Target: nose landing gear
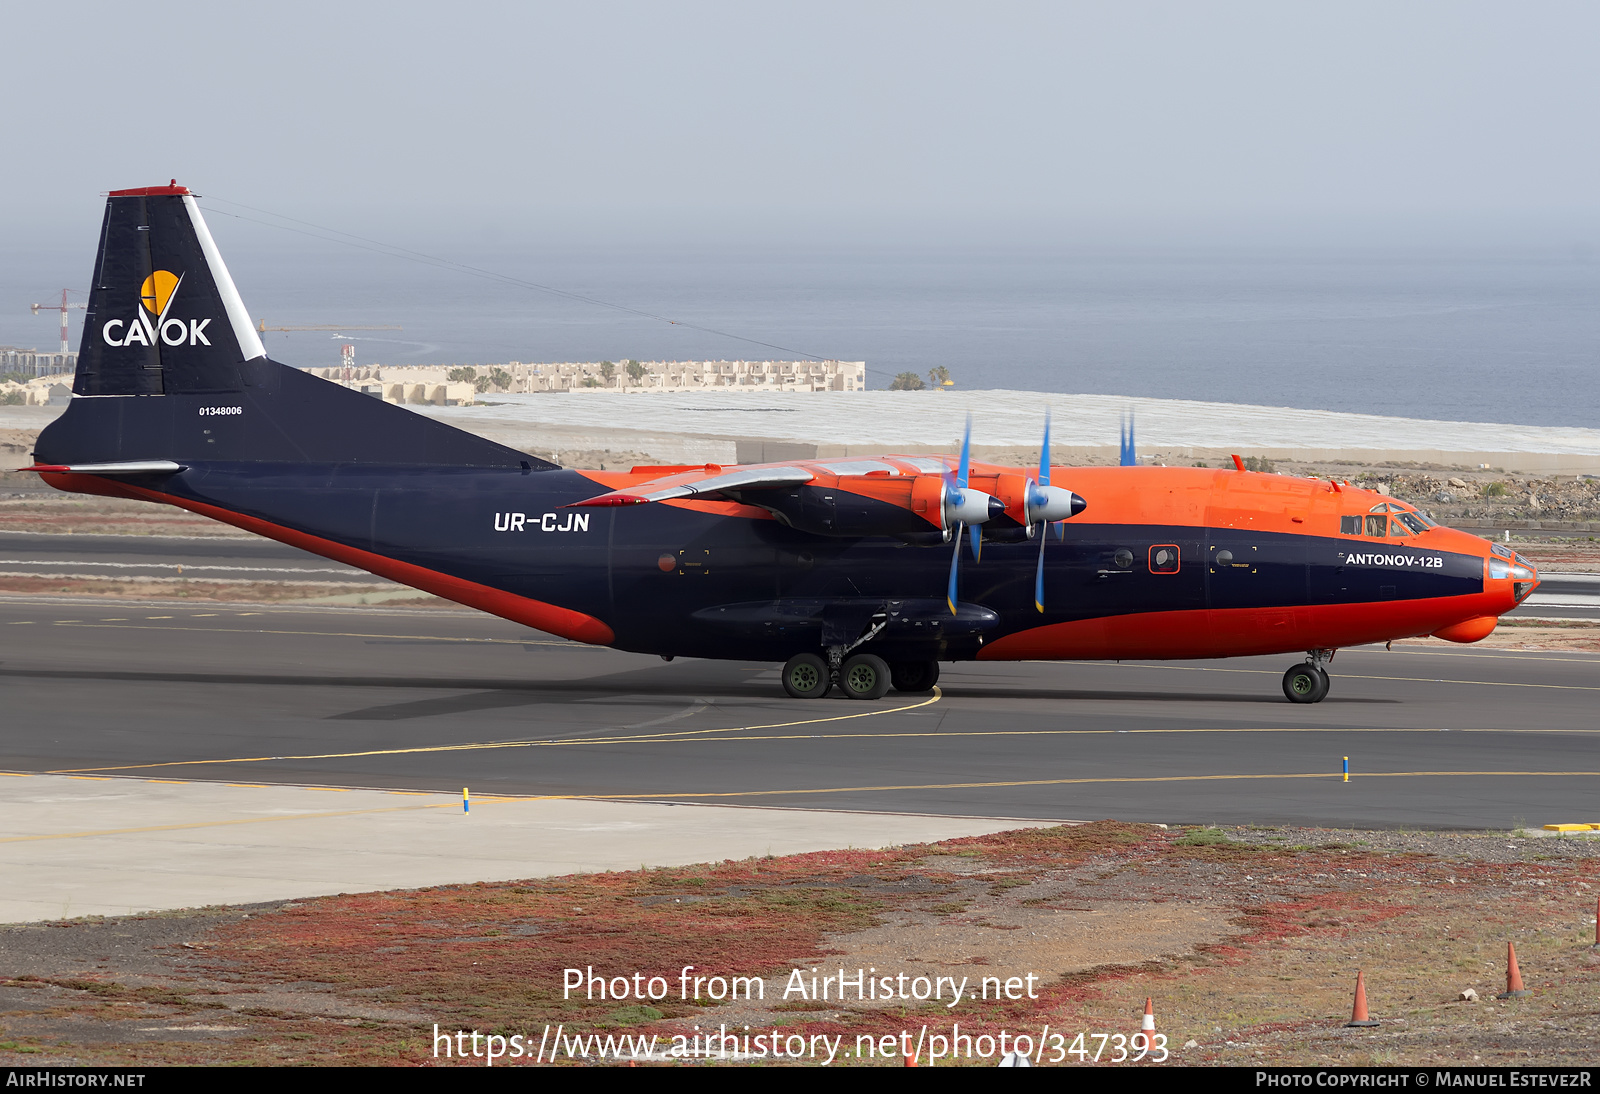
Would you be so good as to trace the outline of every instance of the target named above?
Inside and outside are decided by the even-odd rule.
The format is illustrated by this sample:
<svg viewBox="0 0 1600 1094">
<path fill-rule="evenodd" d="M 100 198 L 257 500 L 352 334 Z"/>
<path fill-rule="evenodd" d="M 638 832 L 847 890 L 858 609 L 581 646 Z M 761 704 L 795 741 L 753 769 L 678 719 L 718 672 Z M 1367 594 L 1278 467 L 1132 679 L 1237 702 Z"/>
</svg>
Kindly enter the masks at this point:
<svg viewBox="0 0 1600 1094">
<path fill-rule="evenodd" d="M 1330 689 L 1330 680 L 1324 665 L 1331 661 L 1336 651 L 1325 649 L 1308 650 L 1308 662 L 1289 668 L 1283 676 L 1283 689 L 1286 696 L 1292 703 L 1309 704 L 1321 702 L 1327 695 Z"/>
</svg>

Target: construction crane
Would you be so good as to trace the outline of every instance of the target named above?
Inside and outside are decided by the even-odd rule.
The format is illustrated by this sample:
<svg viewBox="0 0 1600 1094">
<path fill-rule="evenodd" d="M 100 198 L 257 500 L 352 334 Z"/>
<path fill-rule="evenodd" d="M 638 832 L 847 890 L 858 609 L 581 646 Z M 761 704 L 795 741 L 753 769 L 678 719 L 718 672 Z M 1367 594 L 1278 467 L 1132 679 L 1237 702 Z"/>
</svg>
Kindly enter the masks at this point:
<svg viewBox="0 0 1600 1094">
<path fill-rule="evenodd" d="M 68 322 L 68 315 L 69 309 L 86 309 L 86 303 L 69 303 L 67 293 L 80 290 L 63 289 L 60 304 L 36 304 L 31 305 L 32 314 L 38 315 L 41 309 L 52 310 L 59 308 L 61 325 L 60 332 L 61 347 L 60 352 L 65 355 L 70 353 Z"/>
</svg>

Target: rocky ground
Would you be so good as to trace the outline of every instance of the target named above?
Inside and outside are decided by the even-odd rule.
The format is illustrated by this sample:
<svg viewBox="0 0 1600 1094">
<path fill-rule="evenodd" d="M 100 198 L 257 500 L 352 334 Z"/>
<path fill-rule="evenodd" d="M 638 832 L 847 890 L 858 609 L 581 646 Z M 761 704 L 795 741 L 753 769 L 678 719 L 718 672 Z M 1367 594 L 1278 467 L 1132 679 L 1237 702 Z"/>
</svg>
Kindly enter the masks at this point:
<svg viewBox="0 0 1600 1094">
<path fill-rule="evenodd" d="M 1390 495 L 1428 512 L 1433 518 L 1442 524 L 1484 526 L 1526 521 L 1600 522 L 1600 478 L 1589 476 L 1538 476 L 1506 472 L 1502 469 L 1448 468 L 1436 465 L 1402 464 L 1363 465 L 1307 464 L 1284 461 L 1274 468 L 1284 473 L 1339 480 Z"/>
<path fill-rule="evenodd" d="M 443 1064 L 433 1028 L 523 1035 L 529 1048 L 561 1026 L 564 1063 L 598 1062 L 592 1035 L 656 1035 L 659 1054 L 702 1030 L 722 1028 L 837 1043 L 835 1065 L 902 1064 L 900 1046 L 924 1037 L 921 1064 L 994 1064 L 999 1034 L 1030 1036 L 1048 1063 L 1114 1066 L 1150 997 L 1174 1064 L 1591 1064 L 1600 1029 L 1600 952 L 1593 950 L 1600 840 L 1518 839 L 1502 833 L 1375 832 L 1277 827 L 1175 829 L 1103 822 L 876 851 L 846 851 L 681 868 L 325 898 L 238 908 L 0 928 L 0 1064 L 260 1063 Z M 891 976 L 1016 985 L 1013 999 L 861 1000 L 796 993 L 796 978 L 864 967 Z M 662 977 L 669 997 L 650 1001 L 562 997 L 567 968 Z M 683 965 L 701 975 L 762 977 L 761 999 L 678 999 Z M 1358 969 L 1378 1028 L 1346 1029 Z M 972 1060 L 927 1059 L 957 1031 L 977 1037 Z M 1507 943 L 1514 943 L 1528 997 L 1504 1001 Z"/>
</svg>

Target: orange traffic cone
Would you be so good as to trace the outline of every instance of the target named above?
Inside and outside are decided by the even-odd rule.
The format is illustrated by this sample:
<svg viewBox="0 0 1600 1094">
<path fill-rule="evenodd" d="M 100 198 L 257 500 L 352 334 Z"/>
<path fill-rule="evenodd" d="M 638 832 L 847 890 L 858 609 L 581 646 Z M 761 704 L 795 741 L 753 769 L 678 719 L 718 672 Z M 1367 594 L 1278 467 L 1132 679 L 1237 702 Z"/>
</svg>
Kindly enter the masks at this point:
<svg viewBox="0 0 1600 1094">
<path fill-rule="evenodd" d="M 1500 999 L 1521 998 L 1532 995 L 1531 991 L 1525 989 L 1521 978 L 1513 943 L 1508 943 L 1507 990 L 1496 997 Z"/>
<path fill-rule="evenodd" d="M 1379 1025 L 1377 1021 L 1370 1018 L 1368 1009 L 1364 984 L 1364 974 L 1359 969 L 1354 999 L 1352 1017 L 1345 1027 L 1375 1027 Z"/>
<path fill-rule="evenodd" d="M 1154 1044 L 1153 1040 L 1156 1032 L 1153 1011 L 1153 1001 L 1151 997 L 1147 997 L 1140 1031 L 1144 1039 L 1144 1043 L 1146 1051 L 1154 1051 Z"/>
<path fill-rule="evenodd" d="M 903 1066 L 910 1068 L 919 1066 L 916 1057 L 906 1052 L 903 1056 Z"/>
</svg>

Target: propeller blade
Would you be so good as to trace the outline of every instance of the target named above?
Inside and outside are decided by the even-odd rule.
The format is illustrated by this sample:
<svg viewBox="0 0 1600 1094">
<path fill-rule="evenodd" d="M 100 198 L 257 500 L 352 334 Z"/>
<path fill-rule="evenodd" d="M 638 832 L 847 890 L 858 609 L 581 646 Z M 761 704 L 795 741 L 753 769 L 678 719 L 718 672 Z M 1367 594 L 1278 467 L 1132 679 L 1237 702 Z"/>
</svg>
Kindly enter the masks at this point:
<svg viewBox="0 0 1600 1094">
<path fill-rule="evenodd" d="M 1050 485 L 1050 457 L 1051 453 L 1050 436 L 1050 423 L 1051 417 L 1049 408 L 1047 407 L 1045 422 L 1038 481 L 1038 485 L 1046 487 Z"/>
<path fill-rule="evenodd" d="M 955 485 L 958 490 L 963 490 L 967 487 L 970 467 L 970 442 L 972 423 L 972 418 L 969 412 L 966 421 L 959 461 L 959 466 Z"/>
<path fill-rule="evenodd" d="M 957 583 L 963 526 L 958 526 L 954 540 L 954 546 L 947 588 L 947 604 L 953 616 L 957 614 Z"/>
<path fill-rule="evenodd" d="M 1036 570 L 1036 575 L 1034 597 L 1036 610 L 1042 614 L 1044 610 L 1044 575 L 1045 547 L 1047 540 L 1047 527 L 1041 527 L 1039 536 L 1040 540 L 1040 547 Z"/>
<path fill-rule="evenodd" d="M 975 563 L 981 563 L 982 528 L 977 525 L 971 525 L 968 530 L 969 532 L 972 551 Z"/>
</svg>

